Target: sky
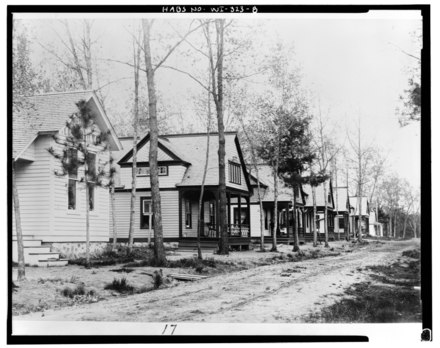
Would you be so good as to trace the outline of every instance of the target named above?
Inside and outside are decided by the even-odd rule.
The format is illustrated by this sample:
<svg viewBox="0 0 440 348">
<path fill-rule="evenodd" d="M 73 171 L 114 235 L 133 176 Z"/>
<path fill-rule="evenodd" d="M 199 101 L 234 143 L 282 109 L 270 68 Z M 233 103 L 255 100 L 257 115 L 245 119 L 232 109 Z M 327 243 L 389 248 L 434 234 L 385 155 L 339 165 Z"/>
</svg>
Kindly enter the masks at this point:
<svg viewBox="0 0 440 348">
<path fill-rule="evenodd" d="M 400 128 L 395 110 L 400 96 L 407 85 L 409 67 L 414 66 L 414 59 L 403 53 L 402 50 L 419 56 L 419 45 L 410 35 L 422 25 L 419 11 L 386 11 L 358 15 L 298 14 L 286 14 L 274 16 L 264 15 L 244 20 L 237 19 L 240 25 L 257 28 L 252 38 L 253 44 L 264 52 L 275 41 L 281 41 L 288 46 L 293 46 L 295 54 L 292 58 L 301 68 L 304 86 L 311 91 L 313 104 L 319 104 L 334 127 L 333 132 L 335 139 L 343 139 L 347 133 L 352 134 L 359 117 L 361 121 L 363 144 L 380 146 L 387 156 L 390 169 L 409 181 L 413 187 L 420 187 L 420 122 Z M 100 56 L 124 61 L 131 49 L 129 32 L 134 21 L 126 18 L 115 19 L 113 14 L 112 19 L 104 18 L 97 20 L 94 27 L 100 43 Z M 157 73 L 157 84 L 164 101 L 174 115 L 180 112 L 189 117 L 194 111 L 190 96 L 200 92 L 200 88 L 192 81 L 183 75 L 163 70 Z M 26 20 L 34 37 L 34 64 L 45 64 L 52 59 L 52 64 L 56 63 L 38 43 L 59 45 L 56 22 L 40 18 Z M 128 78 L 108 87 L 111 110 L 116 114 L 109 117 L 126 117 L 129 112 L 131 82 Z M 132 73 L 128 66 L 101 61 L 104 67 L 109 71 L 112 79 L 131 77 Z M 187 58 L 174 54 L 167 64 L 177 65 Z M 179 27 L 181 21 L 173 20 L 158 25 Z"/>
</svg>

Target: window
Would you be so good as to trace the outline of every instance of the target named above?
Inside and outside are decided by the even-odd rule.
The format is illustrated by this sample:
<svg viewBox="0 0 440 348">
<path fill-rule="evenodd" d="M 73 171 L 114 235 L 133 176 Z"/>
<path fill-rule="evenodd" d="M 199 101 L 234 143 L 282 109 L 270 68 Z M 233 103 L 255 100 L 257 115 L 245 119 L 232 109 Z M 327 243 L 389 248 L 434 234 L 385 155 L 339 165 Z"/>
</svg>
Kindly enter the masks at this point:
<svg viewBox="0 0 440 348">
<path fill-rule="evenodd" d="M 339 217 L 339 228 L 341 229 L 345 228 L 345 219 L 343 217 Z"/>
<path fill-rule="evenodd" d="M 147 229 L 151 230 L 154 226 L 154 221 L 153 217 L 151 201 L 150 198 L 141 198 L 141 217 L 140 228 L 143 229 Z"/>
<path fill-rule="evenodd" d="M 192 228 L 192 217 L 191 208 L 191 204 L 190 200 L 185 200 L 185 224 L 186 228 Z"/>
<path fill-rule="evenodd" d="M 243 225 L 247 225 L 248 223 L 247 208 L 241 208 L 241 211 L 239 215 L 239 208 L 236 208 L 235 206 L 233 213 L 234 211 L 234 224 L 237 225 L 238 225 L 240 220 L 242 226 Z"/>
<path fill-rule="evenodd" d="M 77 149 L 68 149 L 68 156 L 69 161 L 68 165 L 68 210 L 76 210 L 76 185 L 78 172 L 77 161 Z"/>
<path fill-rule="evenodd" d="M 215 206 L 214 202 L 210 202 L 209 205 L 209 212 L 210 220 L 210 224 L 215 224 Z"/>
<path fill-rule="evenodd" d="M 137 171 L 136 175 L 139 176 L 149 176 L 150 174 L 150 167 L 137 167 L 136 170 Z M 158 166 L 158 175 L 161 176 L 167 176 L 168 174 L 168 166 Z"/>
<path fill-rule="evenodd" d="M 95 195 L 94 195 L 96 180 L 96 154 L 92 153 L 88 153 L 87 156 L 87 175 L 88 179 L 89 201 L 89 210 L 92 211 L 94 210 L 94 201 Z"/>
<path fill-rule="evenodd" d="M 264 211 L 264 229 L 267 230 L 268 230 L 268 213 L 265 209 Z"/>
<path fill-rule="evenodd" d="M 229 162 L 229 182 L 241 185 L 241 168 L 239 164 L 231 162 Z"/>
</svg>

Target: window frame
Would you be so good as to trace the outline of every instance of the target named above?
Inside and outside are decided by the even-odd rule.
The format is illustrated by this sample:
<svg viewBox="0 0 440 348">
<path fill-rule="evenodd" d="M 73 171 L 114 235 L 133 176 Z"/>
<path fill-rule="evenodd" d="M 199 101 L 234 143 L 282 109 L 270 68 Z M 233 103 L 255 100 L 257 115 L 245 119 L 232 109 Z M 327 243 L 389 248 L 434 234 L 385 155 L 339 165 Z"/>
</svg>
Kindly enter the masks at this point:
<svg viewBox="0 0 440 348">
<path fill-rule="evenodd" d="M 191 202 L 189 199 L 185 199 L 184 201 L 185 219 L 185 228 L 188 229 L 192 229 L 192 211 Z"/>
<path fill-rule="evenodd" d="M 95 189 L 96 183 L 93 181 L 88 181 L 87 184 L 88 184 L 89 196 L 89 211 L 95 211 Z M 94 170 L 93 177 L 97 176 L 96 175 L 96 170 L 97 154 L 93 152 L 88 152 L 87 156 L 87 169 L 88 175 L 90 172 L 90 164 L 94 163 L 93 164 L 93 172 Z M 89 159 L 93 158 L 93 160 L 92 161 Z"/>
<path fill-rule="evenodd" d="M 69 171 L 67 177 L 67 205 L 68 211 L 75 211 L 77 208 L 77 190 L 78 172 L 78 168 L 77 166 L 73 172 Z M 76 152 L 76 162 L 78 159 L 78 150 L 75 148 L 68 148 L 68 153 L 69 151 L 68 157 L 70 160 L 71 156 L 73 156 L 72 152 Z M 71 199 L 71 195 L 72 193 L 73 197 Z M 71 204 L 71 201 L 73 201 L 73 204 Z"/>
<path fill-rule="evenodd" d="M 150 176 L 150 167 L 148 166 L 140 166 L 136 168 L 136 176 L 139 177 L 146 177 Z M 169 170 L 168 166 L 158 166 L 158 176 L 168 176 L 169 174 Z M 164 167 L 165 169 L 162 173 L 161 171 Z M 141 173 L 141 171 L 145 171 L 145 173 Z"/>
<path fill-rule="evenodd" d="M 241 185 L 241 165 L 237 163 L 230 161 L 228 161 L 229 177 L 229 182 L 234 184 Z"/>
<path fill-rule="evenodd" d="M 150 230 L 154 230 L 154 216 L 152 210 L 152 202 L 151 197 L 140 197 L 140 229 Z M 150 211 L 146 215 L 145 208 L 145 203 L 149 203 L 150 207 Z M 148 224 L 146 224 L 144 220 L 147 216 L 148 218 Z"/>
</svg>

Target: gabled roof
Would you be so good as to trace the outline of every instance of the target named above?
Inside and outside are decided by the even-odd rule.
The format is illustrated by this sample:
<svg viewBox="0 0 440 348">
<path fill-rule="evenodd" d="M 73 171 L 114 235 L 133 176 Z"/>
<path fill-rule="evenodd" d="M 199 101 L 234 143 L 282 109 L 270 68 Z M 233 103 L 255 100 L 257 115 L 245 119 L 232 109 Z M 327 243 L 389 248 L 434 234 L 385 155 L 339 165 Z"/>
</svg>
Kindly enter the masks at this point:
<svg viewBox="0 0 440 348">
<path fill-rule="evenodd" d="M 351 196 L 353 197 L 349 197 L 350 207 L 351 208 L 354 210 L 353 214 L 356 215 L 360 214 L 359 213 L 359 204 L 358 197 L 356 196 Z M 362 210 L 361 215 L 365 216 L 369 215 L 368 208 L 368 203 L 369 205 L 368 198 L 364 196 L 362 198 Z"/>
<path fill-rule="evenodd" d="M 336 190 L 337 192 L 337 208 L 339 212 L 347 212 L 348 210 L 347 206 L 348 192 L 348 188 L 346 187 L 336 187 L 334 188 L 335 208 L 336 211 Z"/>
<path fill-rule="evenodd" d="M 194 134 L 179 134 L 163 135 L 159 136 L 158 146 L 161 151 L 160 155 L 162 158 L 158 157 L 158 161 L 173 161 L 180 162 L 188 167 L 182 180 L 177 186 L 200 186 L 202 182 L 205 163 L 205 159 L 207 144 L 207 133 L 196 133 Z M 249 192 L 251 187 L 236 132 L 225 132 L 225 145 L 226 157 L 225 155 L 226 166 L 228 160 L 239 161 L 243 169 L 243 173 Z M 205 185 L 210 186 L 217 186 L 219 181 L 218 162 L 218 133 L 211 133 L 210 138 L 208 167 L 205 181 Z M 139 142 L 137 147 L 140 155 L 145 152 L 143 158 L 144 162 L 148 162 L 148 150 L 149 133 Z M 119 159 L 118 164 L 122 166 L 131 163 L 132 149 L 130 149 Z M 238 158 L 233 158 L 237 152 Z"/>
<path fill-rule="evenodd" d="M 168 139 L 161 136 L 158 140 L 158 161 L 169 161 L 182 162 L 188 164 L 190 163 L 186 156 L 184 155 L 172 145 Z M 137 162 L 149 162 L 149 143 L 150 137 L 148 133 L 147 135 L 138 142 L 137 147 L 138 152 L 136 158 Z M 132 156 L 133 158 L 133 150 L 132 145 L 130 145 L 124 155 L 120 158 L 118 163 L 120 164 L 124 163 L 129 164 L 133 163 Z"/>
<path fill-rule="evenodd" d="M 326 205 L 330 208 L 334 208 L 334 201 L 332 189 L 331 182 L 330 180 L 325 181 L 325 182 L 318 185 L 315 190 L 316 206 L 319 207 L 323 207 Z M 313 202 L 312 189 L 310 185 L 306 183 L 303 187 L 304 192 L 307 194 L 306 207 L 313 207 Z M 328 202 L 327 196 L 324 200 L 324 185 L 328 186 L 327 187 L 327 195 L 331 194 L 331 202 L 332 203 Z"/>
<path fill-rule="evenodd" d="M 96 95 L 93 91 L 78 91 L 76 92 L 52 93 L 23 97 L 24 108 L 23 106 L 20 111 L 13 113 L 13 123 L 12 127 L 13 133 L 13 158 L 16 159 L 26 150 L 41 133 L 57 132 L 64 127 L 69 116 L 73 113 L 77 111 L 76 103 L 81 100 L 86 100 L 97 113 L 98 115 L 96 122 L 102 131 L 110 131 L 110 147 L 114 150 L 118 150 L 122 147 Z"/>
<path fill-rule="evenodd" d="M 273 174 L 272 170 L 270 166 L 266 164 L 258 164 L 259 178 L 260 183 L 263 183 L 264 186 L 266 186 L 264 191 L 261 191 L 262 197 L 263 202 L 274 202 L 274 181 Z M 282 179 L 278 178 L 277 182 L 278 188 L 278 202 L 291 202 L 293 194 L 292 193 L 292 188 L 286 186 Z M 252 177 L 253 181 L 252 185 L 256 188 L 256 179 L 254 174 L 256 170 L 252 170 Z M 304 204 L 302 197 L 296 197 L 296 203 L 300 204 Z M 254 195 L 253 199 L 257 199 L 255 193 Z"/>
</svg>

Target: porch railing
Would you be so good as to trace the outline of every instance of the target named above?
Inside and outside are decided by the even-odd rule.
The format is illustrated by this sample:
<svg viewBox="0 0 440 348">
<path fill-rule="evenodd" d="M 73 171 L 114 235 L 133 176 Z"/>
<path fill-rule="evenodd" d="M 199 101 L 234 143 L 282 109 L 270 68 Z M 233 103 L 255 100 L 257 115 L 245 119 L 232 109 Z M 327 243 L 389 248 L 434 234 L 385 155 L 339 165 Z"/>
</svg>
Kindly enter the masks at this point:
<svg viewBox="0 0 440 348">
<path fill-rule="evenodd" d="M 243 225 L 242 223 L 241 227 L 237 224 L 232 224 L 228 226 L 228 230 L 229 236 L 234 237 L 249 237 L 250 232 L 249 225 Z"/>
</svg>

